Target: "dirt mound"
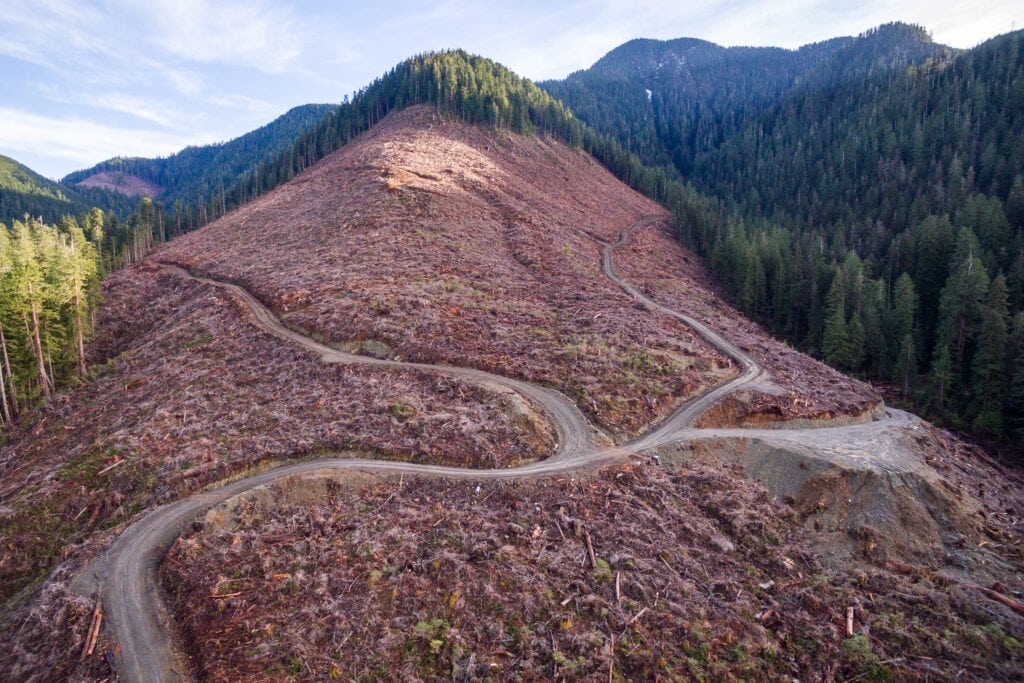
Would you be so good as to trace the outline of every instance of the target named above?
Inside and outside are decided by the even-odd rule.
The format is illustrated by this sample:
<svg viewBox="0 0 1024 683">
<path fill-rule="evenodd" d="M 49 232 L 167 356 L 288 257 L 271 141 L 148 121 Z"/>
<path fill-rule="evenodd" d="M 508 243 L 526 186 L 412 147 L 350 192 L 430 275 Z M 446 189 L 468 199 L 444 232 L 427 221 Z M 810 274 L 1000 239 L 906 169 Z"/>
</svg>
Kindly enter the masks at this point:
<svg viewBox="0 0 1024 683">
<path fill-rule="evenodd" d="M 808 538 L 824 562 L 838 569 L 865 563 L 884 567 L 891 563 L 915 565 L 951 577 L 982 583 L 1005 579 L 1005 569 L 1024 563 L 1024 528 L 1015 518 L 1001 519 L 1005 512 L 1024 503 L 1024 495 L 1012 478 L 1000 495 L 976 496 L 994 473 L 982 454 L 972 467 L 965 467 L 963 454 L 941 433 L 908 415 L 907 422 L 882 428 L 870 423 L 844 430 L 840 439 L 831 428 L 811 429 L 796 433 L 786 430 L 710 430 L 706 438 L 659 448 L 653 455 L 673 468 L 699 463 L 711 466 L 740 466 L 744 477 L 764 487 L 795 510 Z M 994 538 L 1005 551 L 1001 557 L 990 552 Z"/>
<path fill-rule="evenodd" d="M 139 196 L 148 195 L 154 199 L 160 197 L 164 193 L 164 188 L 136 176 L 120 172 L 103 171 L 92 175 L 75 184 L 84 187 L 96 187 L 115 191 L 128 196 Z"/>
</svg>

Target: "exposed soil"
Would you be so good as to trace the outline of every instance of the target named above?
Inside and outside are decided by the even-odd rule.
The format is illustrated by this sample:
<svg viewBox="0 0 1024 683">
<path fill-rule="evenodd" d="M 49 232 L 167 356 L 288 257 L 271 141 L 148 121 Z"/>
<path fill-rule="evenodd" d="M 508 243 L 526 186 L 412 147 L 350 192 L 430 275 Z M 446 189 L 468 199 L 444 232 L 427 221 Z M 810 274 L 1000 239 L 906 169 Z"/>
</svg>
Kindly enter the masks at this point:
<svg viewBox="0 0 1024 683">
<path fill-rule="evenodd" d="M 1012 602 L 1021 598 L 1022 481 L 941 434 L 916 445 L 910 420 L 890 419 L 832 435 L 826 430 L 709 430 L 707 438 L 769 444 L 696 453 L 671 474 L 647 464 L 620 465 L 584 478 L 549 478 L 500 483 L 508 471 L 472 473 L 474 482 L 345 474 L 277 482 L 213 510 L 201 531 L 179 541 L 164 569 L 203 675 L 212 680 L 393 678 L 766 679 L 972 679 L 1024 677 L 1022 618 L 981 588 Z M 362 354 L 481 367 L 563 388 L 621 440 L 664 416 L 680 401 L 737 374 L 736 366 L 670 315 L 639 304 L 600 274 L 600 243 L 661 210 L 624 188 L 584 155 L 554 143 L 468 127 L 421 107 L 400 114 L 283 188 L 161 251 L 158 256 L 248 287 L 298 328 Z M 103 361 L 89 383 L 52 404 L 0 452 L 0 573 L 6 596 L 64 561 L 39 590 L 11 603 L 0 621 L 6 675 L 19 680 L 109 677 L 102 653 L 76 666 L 93 601 L 74 595 L 67 583 L 83 561 L 99 554 L 139 511 L 268 462 L 347 448 L 417 463 L 489 468 L 514 466 L 552 453 L 555 437 L 535 408 L 465 382 L 413 369 L 332 365 L 255 327 L 251 314 L 224 291 L 144 264 L 112 279 L 94 361 Z M 771 381 L 705 414 L 704 422 L 807 425 L 870 418 L 877 397 L 867 388 L 771 340 L 700 286 L 703 270 L 666 235 L 647 227 L 616 255 L 617 266 L 654 299 L 693 314 L 748 348 L 772 373 Z M 880 492 L 923 476 L 910 506 L 883 511 L 855 473 L 863 466 Z M 826 570 L 815 557 L 829 532 L 846 555 Z M 888 514 L 889 538 L 867 518 Z M 845 635 L 847 607 L 854 608 L 854 636 Z M 690 415 L 660 436 L 677 435 Z M 99 653 L 117 645 L 101 638 Z"/>
<path fill-rule="evenodd" d="M 148 195 L 154 199 L 160 197 L 164 193 L 164 188 L 136 176 L 119 172 L 103 171 L 90 176 L 75 184 L 84 187 L 95 187 L 112 190 L 128 196 L 139 196 Z"/>
<path fill-rule="evenodd" d="M 506 467 L 549 456 L 555 447 L 550 424 L 519 397 L 496 393 L 459 380 L 416 371 L 322 364 L 318 358 L 264 333 L 251 322 L 249 313 L 218 288 L 167 274 L 151 264 L 116 272 L 107 282 L 91 381 L 49 405 L 37 420 L 12 435 L 0 453 L 0 596 L 5 599 L 69 556 L 90 533 L 125 522 L 139 511 L 266 462 L 348 449 L 406 461 L 473 467 Z"/>
<path fill-rule="evenodd" d="M 714 279 L 701 261 L 674 238 L 670 225 L 666 222 L 661 225 L 635 232 L 627 245 L 616 252 L 616 266 L 621 276 L 629 280 L 652 299 L 703 321 L 746 351 L 770 372 L 771 382 L 758 390 L 738 392 L 715 406 L 696 425 L 702 427 L 731 426 L 760 426 L 780 421 L 803 420 L 831 421 L 845 417 L 863 415 L 882 402 L 881 396 L 872 387 L 847 376 L 775 339 L 726 303 L 712 288 Z"/>
<path fill-rule="evenodd" d="M 617 438 L 635 434 L 687 398 L 735 373 L 729 361 L 672 318 L 641 314 L 635 303 L 600 273 L 600 246 L 590 234 L 614 240 L 620 230 L 647 215 L 664 215 L 665 210 L 622 185 L 590 157 L 553 140 L 486 130 L 441 116 L 430 107 L 415 107 L 390 115 L 381 124 L 286 185 L 160 251 L 159 258 L 179 262 L 194 271 L 244 285 L 291 324 L 366 353 L 473 367 L 562 388 Z"/>
<path fill-rule="evenodd" d="M 979 604 L 979 591 L 925 573 L 905 574 L 869 567 L 842 574 L 823 569 L 799 540 L 798 513 L 774 503 L 763 489 L 744 482 L 736 468 L 685 467 L 674 475 L 652 466 L 634 464 L 609 468 L 591 477 L 515 483 L 443 483 L 436 480 L 370 478 L 341 482 L 326 473 L 321 479 L 284 480 L 229 501 L 208 513 L 201 531 L 179 539 L 163 566 L 176 618 L 190 636 L 203 680 L 439 680 L 540 680 L 756 680 L 1011 679 L 1022 674 L 1024 619 L 993 604 Z M 854 611 L 854 636 L 846 635 L 847 607 Z"/>
<path fill-rule="evenodd" d="M 988 457 L 924 423 L 904 426 L 880 422 L 851 427 L 794 431 L 778 429 L 731 430 L 731 436 L 714 435 L 663 446 L 656 453 L 660 461 L 672 468 L 700 463 L 708 467 L 741 467 L 745 478 L 765 487 L 777 500 L 785 501 L 799 513 L 804 535 L 822 561 L 837 569 L 865 563 L 884 567 L 891 562 L 913 565 L 949 578 L 982 584 L 1003 583 L 1018 593 L 1024 589 L 1024 523 L 1014 511 L 1024 508 L 1024 477 L 1018 472 L 1000 472 Z"/>
</svg>

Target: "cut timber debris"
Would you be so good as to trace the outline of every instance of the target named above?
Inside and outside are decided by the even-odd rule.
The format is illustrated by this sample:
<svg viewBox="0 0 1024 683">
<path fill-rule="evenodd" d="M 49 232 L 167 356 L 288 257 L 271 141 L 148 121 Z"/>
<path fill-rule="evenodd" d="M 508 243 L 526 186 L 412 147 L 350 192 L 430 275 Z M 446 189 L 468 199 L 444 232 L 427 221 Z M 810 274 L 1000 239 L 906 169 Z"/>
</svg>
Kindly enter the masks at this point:
<svg viewBox="0 0 1024 683">
<path fill-rule="evenodd" d="M 597 562 L 595 554 L 593 548 L 591 537 L 589 532 L 584 532 L 584 535 L 589 556 L 591 564 L 593 569 L 597 569 Z"/>
<path fill-rule="evenodd" d="M 649 611 L 649 607 L 645 607 L 642 609 L 627 622 L 627 626 L 631 625 L 641 618 L 645 613 Z"/>
<path fill-rule="evenodd" d="M 896 571 L 902 574 L 911 575 L 915 575 L 921 573 L 918 569 L 911 565 L 903 562 L 888 560 L 885 563 L 886 568 Z"/>
<path fill-rule="evenodd" d="M 1016 680 L 1024 660 L 1015 646 L 1017 614 L 1009 609 L 974 609 L 980 596 L 976 584 L 932 582 L 893 570 L 866 571 L 857 580 L 825 569 L 794 539 L 797 522 L 762 490 L 716 467 L 688 466 L 673 474 L 655 466 L 617 465 L 586 476 L 489 484 L 486 502 L 474 483 L 406 476 L 401 496 L 393 496 L 397 476 L 311 487 L 298 480 L 226 502 L 175 544 L 163 569 L 175 615 L 211 680 L 257 680 L 272 666 L 299 652 L 313 680 L 350 679 L 384 664 L 399 678 L 480 680 L 484 678 L 538 680 L 617 680 L 729 680 L 817 680 L 830 670 L 837 680 L 866 680 L 861 654 L 867 644 L 893 680 L 955 680 L 960 670 L 983 670 L 990 680 Z M 244 607 L 206 598 L 225 576 L 234 576 L 231 591 L 247 590 Z M 1018 584 L 1008 577 L 985 587 L 1013 597 Z M 708 553 L 714 539 L 728 534 L 735 551 Z M 302 544 L 259 544 L 259 539 L 303 535 Z M 260 629 L 261 649 L 251 648 L 253 629 Z M 680 652 L 700 653 L 702 660 L 677 658 Z M 360 644 L 335 653 L 344 640 Z M 490 667 L 499 651 L 509 660 Z M 736 655 L 774 651 L 774 657 Z M 996 620 L 1001 630 L 982 628 Z"/>
<path fill-rule="evenodd" d="M 92 615 L 92 616 L 85 643 L 80 656 L 80 661 L 84 661 L 88 657 L 92 655 L 94 650 L 97 639 L 102 618 L 101 604 L 98 599 Z"/>
<path fill-rule="evenodd" d="M 1009 608 L 1018 614 L 1024 616 L 1024 604 L 1010 597 L 991 589 L 984 588 L 980 588 L 982 593 L 991 599 Z"/>
<path fill-rule="evenodd" d="M 102 475 L 112 470 L 125 462 L 125 459 L 121 459 L 108 466 L 97 472 L 97 476 Z"/>
</svg>

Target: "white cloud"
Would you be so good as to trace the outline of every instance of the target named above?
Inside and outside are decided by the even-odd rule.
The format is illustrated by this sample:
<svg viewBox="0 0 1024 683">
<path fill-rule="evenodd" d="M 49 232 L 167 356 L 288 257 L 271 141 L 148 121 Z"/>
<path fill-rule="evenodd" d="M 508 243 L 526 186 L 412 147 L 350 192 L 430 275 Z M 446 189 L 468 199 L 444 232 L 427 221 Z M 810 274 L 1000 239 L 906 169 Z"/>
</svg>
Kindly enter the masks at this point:
<svg viewBox="0 0 1024 683">
<path fill-rule="evenodd" d="M 935 41 L 961 48 L 970 48 L 991 37 L 1020 28 L 1024 22 L 1024 5 L 1018 2 L 992 2 L 981 10 L 973 0 L 948 0 L 943 4 L 943 12 L 935 11 L 932 4 L 918 1 L 913 4 L 912 14 L 921 19 L 913 19 L 932 31 Z"/>
<path fill-rule="evenodd" d="M 288 9 L 274 7 L 262 2 L 240 3 L 236 2 L 203 0 L 179 0 L 175 2 L 153 3 L 149 2 L 136 6 L 136 10 L 148 14 L 153 24 L 153 40 L 171 55 L 195 62 L 244 66 L 271 73 L 281 73 L 300 55 L 302 42 L 297 23 Z"/>
<path fill-rule="evenodd" d="M 101 96 L 91 91 L 72 91 L 43 83 L 36 86 L 37 91 L 52 102 L 77 107 L 82 106 L 125 114 L 169 128 L 181 129 L 187 122 L 173 104 L 164 100 L 155 99 L 118 92 L 104 92 Z"/>
<path fill-rule="evenodd" d="M 166 156 L 190 144 L 203 144 L 195 135 L 182 135 L 142 129 L 129 129 L 109 126 L 77 118 L 58 118 L 38 115 L 6 107 L 0 107 L 0 149 L 22 152 L 35 156 L 72 161 L 80 167 L 86 167 L 114 156 Z"/>
<path fill-rule="evenodd" d="M 0 53 L 35 64 L 48 65 L 65 54 L 74 54 L 86 40 L 86 32 L 91 28 L 97 17 L 89 8 L 61 2 L 43 2 L 36 3 L 13 3 L 0 14 L 0 32 L 3 36 L 0 46 Z"/>
<path fill-rule="evenodd" d="M 274 104 L 265 100 L 236 94 L 226 93 L 222 94 L 211 94 L 205 98 L 206 101 L 219 107 L 229 108 L 242 111 L 251 116 L 262 116 L 276 111 L 279 108 Z"/>
</svg>

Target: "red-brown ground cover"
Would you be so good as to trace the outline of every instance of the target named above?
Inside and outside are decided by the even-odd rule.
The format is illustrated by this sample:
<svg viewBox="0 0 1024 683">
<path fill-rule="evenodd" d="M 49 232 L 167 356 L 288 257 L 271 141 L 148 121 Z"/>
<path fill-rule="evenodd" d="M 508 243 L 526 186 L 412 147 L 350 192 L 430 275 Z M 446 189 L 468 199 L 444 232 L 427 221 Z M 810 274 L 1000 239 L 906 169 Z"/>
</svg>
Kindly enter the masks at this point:
<svg viewBox="0 0 1024 683">
<path fill-rule="evenodd" d="M 1024 620 L 978 603 L 978 592 L 925 575 L 907 576 L 870 567 L 845 574 L 825 571 L 801 543 L 795 512 L 779 506 L 738 472 L 686 467 L 675 475 L 650 465 L 625 465 L 604 470 L 592 477 L 503 484 L 448 483 L 416 478 L 279 482 L 265 492 L 241 497 L 207 515 L 205 529 L 180 539 L 163 565 L 176 617 L 187 633 L 203 680 L 583 680 L 904 680 L 1005 678 L 1020 674 L 1024 656 L 1018 635 Z M 846 634 L 847 608 L 854 609 L 854 635 Z"/>
<path fill-rule="evenodd" d="M 290 502 L 252 514 L 240 507 L 238 530 L 208 529 L 179 543 L 167 568 L 179 615 L 210 678 L 394 677 L 596 678 L 711 677 L 813 679 L 831 672 L 865 680 L 892 672 L 897 678 L 1012 677 L 1021 671 L 1020 623 L 970 589 L 917 569 L 905 575 L 873 568 L 846 576 L 824 572 L 803 546 L 792 514 L 731 470 L 688 469 L 677 475 L 634 465 L 589 477 L 485 486 L 417 479 L 368 481 L 330 491 L 330 504 Z M 624 188 L 591 159 L 557 143 L 468 127 L 420 107 L 404 112 L 274 193 L 167 247 L 158 256 L 246 286 L 297 327 L 370 353 L 475 366 L 562 387 L 617 436 L 638 432 L 682 399 L 735 373 L 730 364 L 674 321 L 641 309 L 599 274 L 599 243 L 660 208 Z M 66 579 L 139 511 L 262 462 L 348 447 L 404 459 L 472 466 L 508 465 L 550 453 L 553 437 L 542 427 L 523 433 L 499 397 L 465 384 L 415 372 L 320 365 L 316 359 L 261 333 L 225 292 L 144 266 L 119 273 L 109 284 L 92 379 L 44 409 L 0 450 L 0 576 L 5 596 L 64 562 L 39 591 L 0 618 L 4 671 L 18 680 L 110 675 L 99 657 L 74 670 L 92 602 L 69 594 Z M 822 418 L 860 412 L 874 400 L 870 390 L 779 344 L 715 299 L 698 264 L 667 235 L 648 228 L 617 254 L 618 269 L 654 298 L 691 314 L 744 345 L 768 367 L 778 391 L 750 396 L 707 419 Z M 1007 547 L 1021 543 L 1013 490 L 983 497 L 995 529 L 986 541 Z M 933 461 L 973 493 L 994 477 L 991 467 Z M 856 607 L 857 637 L 842 637 L 846 607 Z M 1019 553 L 1006 555 L 1005 569 L 1020 565 Z"/>
<path fill-rule="evenodd" d="M 668 222 L 661 226 L 655 226 L 634 232 L 628 244 L 616 251 L 616 263 L 619 275 L 630 280 L 651 299 L 701 320 L 748 352 L 769 371 L 771 385 L 766 392 L 746 392 L 727 399 L 714 408 L 699 422 L 699 426 L 727 426 L 741 422 L 801 419 L 827 419 L 860 414 L 881 402 L 881 397 L 871 386 L 843 374 L 775 339 L 726 303 L 714 289 L 714 279 L 698 258 L 678 243 Z"/>
<path fill-rule="evenodd" d="M 139 511 L 265 462 L 340 450 L 363 451 L 378 457 L 470 467 L 505 467 L 548 456 L 555 446 L 549 424 L 519 419 L 506 398 L 464 382 L 417 371 L 400 371 L 362 366 L 323 365 L 317 357 L 264 333 L 249 320 L 250 313 L 221 289 L 169 274 L 148 263 L 118 272 L 108 280 L 91 380 L 50 405 L 0 448 L 0 538 L 0 596 L 7 597 L 70 554 L 93 531 L 126 521 Z"/>
<path fill-rule="evenodd" d="M 78 185 L 91 188 L 95 187 L 112 190 L 130 196 L 139 196 L 148 195 L 153 198 L 157 198 L 164 193 L 164 188 L 136 176 L 123 173 L 104 171 L 93 174 L 76 184 Z"/>
<path fill-rule="evenodd" d="M 336 342 L 409 359 L 467 365 L 560 387 L 617 437 L 634 434 L 669 412 L 679 401 L 734 373 L 729 362 L 674 319 L 647 314 L 600 273 L 600 245 L 589 235 L 603 235 L 610 241 L 642 216 L 665 213 L 660 207 L 625 187 L 587 155 L 548 138 L 523 136 L 476 127 L 445 117 L 428 107 L 415 107 L 390 115 L 381 124 L 286 185 L 167 247 L 158 255 L 205 274 L 242 284 L 298 328 L 314 331 Z"/>
</svg>

